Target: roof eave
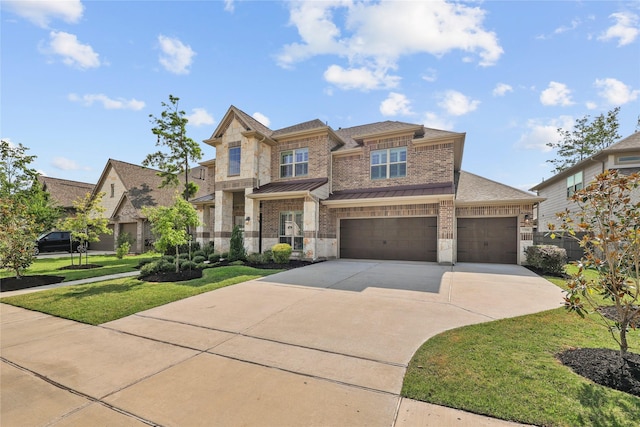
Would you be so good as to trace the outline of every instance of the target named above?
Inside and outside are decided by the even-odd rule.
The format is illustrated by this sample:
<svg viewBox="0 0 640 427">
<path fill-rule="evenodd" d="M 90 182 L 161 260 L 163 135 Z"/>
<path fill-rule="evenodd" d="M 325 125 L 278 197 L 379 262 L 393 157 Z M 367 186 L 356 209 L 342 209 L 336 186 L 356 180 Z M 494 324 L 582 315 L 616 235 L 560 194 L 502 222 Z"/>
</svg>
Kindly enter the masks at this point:
<svg viewBox="0 0 640 427">
<path fill-rule="evenodd" d="M 438 203 L 444 200 L 453 200 L 454 196 L 453 194 L 440 194 L 436 195 L 407 196 L 391 197 L 365 198 L 333 200 L 325 200 L 320 202 L 330 208 L 345 208 L 352 207 L 375 206 L 406 205 L 404 204 L 427 204 Z"/>
</svg>

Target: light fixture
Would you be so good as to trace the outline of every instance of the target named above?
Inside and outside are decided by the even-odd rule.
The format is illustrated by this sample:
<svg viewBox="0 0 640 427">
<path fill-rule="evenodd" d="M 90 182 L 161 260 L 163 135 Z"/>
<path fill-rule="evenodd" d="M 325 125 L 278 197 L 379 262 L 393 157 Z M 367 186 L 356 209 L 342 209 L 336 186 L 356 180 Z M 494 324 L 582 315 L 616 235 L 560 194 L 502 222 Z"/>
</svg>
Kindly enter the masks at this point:
<svg viewBox="0 0 640 427">
<path fill-rule="evenodd" d="M 250 222 L 251 219 L 248 215 L 245 219 L 245 222 L 248 222 L 246 223 Z"/>
<path fill-rule="evenodd" d="M 530 218 L 529 214 L 525 214 L 524 219 L 524 223 L 528 225 L 530 222 Z"/>
</svg>

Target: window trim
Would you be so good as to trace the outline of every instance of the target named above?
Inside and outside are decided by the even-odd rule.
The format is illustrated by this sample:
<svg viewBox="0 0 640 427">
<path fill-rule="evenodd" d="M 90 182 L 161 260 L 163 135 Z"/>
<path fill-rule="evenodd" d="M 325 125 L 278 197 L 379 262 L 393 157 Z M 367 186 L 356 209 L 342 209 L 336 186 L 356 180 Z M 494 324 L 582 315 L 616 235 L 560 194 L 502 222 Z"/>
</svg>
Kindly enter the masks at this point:
<svg viewBox="0 0 640 427">
<path fill-rule="evenodd" d="M 371 150 L 370 155 L 370 179 L 375 180 L 405 178 L 407 177 L 407 149 L 406 145 L 401 147 L 396 147 L 385 149 L 375 150 Z M 391 176 L 391 165 L 404 165 L 404 175 Z M 383 177 L 374 177 L 373 170 L 374 167 L 379 168 L 384 167 L 385 173 Z M 391 160 L 393 152 L 404 153 L 404 161 L 393 161 Z M 374 155 L 384 153 L 384 162 L 374 164 L 373 159 Z"/>
<path fill-rule="evenodd" d="M 566 193 L 567 199 L 571 197 L 578 191 L 584 188 L 584 175 L 583 171 L 580 171 L 567 177 L 565 182 L 566 186 Z M 579 181 L 575 180 L 579 175 Z"/>
<path fill-rule="evenodd" d="M 640 163 L 640 155 L 634 154 L 630 154 L 626 155 L 620 155 L 616 157 L 616 164 L 631 164 Z"/>
<path fill-rule="evenodd" d="M 279 243 L 287 243 L 291 246 L 293 251 L 303 251 L 304 247 L 304 211 L 280 211 L 279 215 L 278 234 L 278 239 Z M 283 220 L 283 216 L 291 215 L 292 221 L 296 225 L 296 217 L 300 215 L 299 234 L 295 235 L 295 228 L 291 234 L 287 234 L 286 230 L 283 230 L 282 225 L 286 226 L 287 218 Z M 295 244 L 299 242 L 299 245 Z"/>
<path fill-rule="evenodd" d="M 241 157 L 242 159 L 241 151 L 241 147 L 239 146 L 229 146 L 228 151 L 228 176 L 237 176 L 241 174 Z M 236 172 L 231 170 L 232 166 L 232 151 L 234 150 L 238 150 L 238 156 L 239 156 L 237 164 L 237 174 Z"/>
<path fill-rule="evenodd" d="M 282 151 L 280 152 L 279 171 L 280 178 L 289 178 L 300 177 L 309 175 L 308 167 L 309 159 L 309 151 L 307 147 L 295 149 Z M 306 163 L 306 173 L 302 174 L 297 174 L 296 171 L 298 165 L 302 165 Z M 298 152 L 306 152 L 306 160 L 301 162 L 296 161 Z M 283 166 L 291 166 L 292 175 L 283 175 Z M 283 163 L 283 157 L 288 154 L 291 154 L 292 158 L 292 163 Z"/>
</svg>

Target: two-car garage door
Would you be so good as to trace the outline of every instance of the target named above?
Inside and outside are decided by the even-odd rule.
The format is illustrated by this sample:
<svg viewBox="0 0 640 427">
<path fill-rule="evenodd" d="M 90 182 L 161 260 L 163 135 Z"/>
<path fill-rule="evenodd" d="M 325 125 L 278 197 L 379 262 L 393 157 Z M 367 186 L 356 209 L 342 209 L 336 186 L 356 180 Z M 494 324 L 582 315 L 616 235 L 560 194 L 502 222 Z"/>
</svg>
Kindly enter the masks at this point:
<svg viewBox="0 0 640 427">
<path fill-rule="evenodd" d="M 413 217 L 411 218 L 378 218 L 356 219 L 341 219 L 340 224 L 340 258 L 425 261 L 437 262 L 437 217 Z"/>
</svg>

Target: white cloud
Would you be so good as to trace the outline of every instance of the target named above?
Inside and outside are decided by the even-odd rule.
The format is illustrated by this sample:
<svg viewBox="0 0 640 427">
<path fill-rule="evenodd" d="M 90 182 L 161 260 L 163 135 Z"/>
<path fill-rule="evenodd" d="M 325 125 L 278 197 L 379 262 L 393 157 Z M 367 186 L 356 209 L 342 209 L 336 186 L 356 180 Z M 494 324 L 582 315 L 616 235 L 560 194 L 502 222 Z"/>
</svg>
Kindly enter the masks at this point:
<svg viewBox="0 0 640 427">
<path fill-rule="evenodd" d="M 225 5 L 224 9 L 228 12 L 234 12 L 235 7 L 234 2 L 234 0 L 224 0 Z"/>
<path fill-rule="evenodd" d="M 407 99 L 405 95 L 398 93 L 390 92 L 388 98 L 381 102 L 380 108 L 380 112 L 385 116 L 395 116 L 400 114 L 405 115 L 409 115 L 413 114 L 411 110 L 411 102 Z"/>
<path fill-rule="evenodd" d="M 482 25 L 486 12 L 478 7 L 470 7 L 461 3 L 448 3 L 443 0 L 435 0 L 427 2 L 380 2 L 336 0 L 326 1 L 290 2 L 290 24 L 296 27 L 301 41 L 285 45 L 277 57 L 278 64 L 287 69 L 296 63 L 317 55 L 334 55 L 347 59 L 348 66 L 333 66 L 325 72 L 325 77 L 333 75 L 339 70 L 363 73 L 376 76 L 378 81 L 398 80 L 396 76 L 387 76 L 388 71 L 396 69 L 401 56 L 419 53 L 428 53 L 439 57 L 453 51 L 461 51 L 467 54 L 465 60 L 472 57 L 482 66 L 495 65 L 503 52 L 495 33 L 485 30 Z M 389 88 L 388 83 L 364 85 L 370 88 Z M 362 85 L 346 85 L 352 89 L 361 89 Z"/>
<path fill-rule="evenodd" d="M 448 90 L 441 97 L 441 101 L 437 104 L 441 107 L 445 109 L 448 114 L 456 116 L 461 116 L 476 110 L 481 101 L 474 100 L 455 90 Z"/>
<path fill-rule="evenodd" d="M 81 69 L 98 68 L 101 64 L 99 56 L 90 45 L 79 43 L 76 35 L 60 31 L 61 32 L 53 31 L 49 34 L 50 37 L 49 44 L 41 49 L 43 53 L 61 56 L 64 64 Z"/>
<path fill-rule="evenodd" d="M 504 96 L 507 92 L 513 92 L 513 87 L 508 84 L 502 83 L 498 83 L 494 89 L 493 89 L 492 93 L 494 97 L 500 96 Z"/>
<path fill-rule="evenodd" d="M 74 161 L 70 159 L 63 157 L 54 157 L 52 160 L 51 165 L 57 169 L 66 171 L 79 170 L 90 170 L 90 168 L 81 166 Z"/>
<path fill-rule="evenodd" d="M 199 126 L 208 125 L 212 125 L 215 121 L 212 115 L 211 115 L 203 108 L 192 108 L 192 114 L 185 116 L 188 120 L 188 125 Z"/>
<path fill-rule="evenodd" d="M 186 45 L 176 38 L 159 35 L 158 40 L 162 53 L 159 58 L 159 61 L 167 71 L 177 74 L 187 74 L 190 72 L 189 68 L 193 62 L 193 58 L 196 54 L 189 45 Z"/>
<path fill-rule="evenodd" d="M 527 130 L 520 138 L 516 145 L 517 146 L 524 149 L 535 150 L 543 152 L 548 152 L 552 150 L 547 144 L 558 142 L 560 139 L 557 129 L 561 128 L 565 130 L 569 130 L 573 128 L 574 119 L 569 116 L 560 116 L 559 118 L 546 121 L 547 122 L 537 119 L 530 119 L 527 123 Z"/>
<path fill-rule="evenodd" d="M 80 96 L 74 93 L 68 95 L 68 100 L 75 102 L 80 102 L 86 106 L 90 106 L 97 102 L 102 104 L 105 109 L 116 109 L 133 110 L 135 111 L 140 110 L 145 107 L 145 102 L 134 99 L 127 100 L 123 98 L 112 99 L 103 94 L 87 94 Z"/>
<path fill-rule="evenodd" d="M 422 79 L 428 82 L 435 82 L 437 79 L 437 71 L 433 69 L 429 68 L 422 76 Z"/>
<path fill-rule="evenodd" d="M 43 28 L 47 28 L 53 19 L 61 19 L 68 23 L 77 23 L 82 16 L 84 8 L 80 0 L 50 1 L 19 0 L 3 0 L 3 8 L 6 7 L 16 14 Z"/>
<path fill-rule="evenodd" d="M 607 41 L 615 39 L 618 39 L 618 47 L 633 43 L 640 33 L 640 29 L 638 27 L 638 15 L 630 12 L 618 12 L 610 15 L 609 17 L 616 20 L 616 24 L 610 27 L 602 34 L 597 38 L 600 40 Z"/>
<path fill-rule="evenodd" d="M 399 76 L 388 75 L 385 70 L 372 70 L 366 67 L 345 69 L 338 65 L 330 65 L 323 75 L 326 81 L 335 85 L 340 88 L 345 90 L 354 89 L 364 90 L 365 91 L 375 89 L 386 89 L 396 87 L 400 80 Z"/>
<path fill-rule="evenodd" d="M 259 112 L 256 112 L 251 116 L 259 122 L 267 127 L 269 127 L 271 123 L 269 118 L 263 114 Z"/>
<path fill-rule="evenodd" d="M 592 101 L 587 101 L 585 105 L 588 108 L 586 109 L 592 110 L 596 109 L 598 107 L 597 103 L 596 103 Z"/>
<path fill-rule="evenodd" d="M 603 79 L 596 79 L 594 86 L 601 89 L 598 94 L 610 104 L 619 106 L 635 100 L 640 94 L 640 90 L 634 90 L 629 86 L 618 80 L 613 78 L 607 78 Z"/>
<path fill-rule="evenodd" d="M 577 29 L 577 28 L 581 23 L 582 22 L 578 19 L 573 19 L 570 24 L 571 25 L 565 26 L 561 26 L 557 28 L 554 30 L 554 34 L 559 34 Z"/>
<path fill-rule="evenodd" d="M 426 112 L 422 122 L 426 127 L 434 129 L 447 130 L 453 130 L 453 123 L 450 121 L 432 112 Z"/>
<path fill-rule="evenodd" d="M 571 97 L 571 92 L 565 84 L 557 82 L 551 81 L 549 84 L 548 88 L 543 91 L 540 96 L 540 100 L 543 105 L 548 106 L 569 106 L 573 104 Z"/>
</svg>

